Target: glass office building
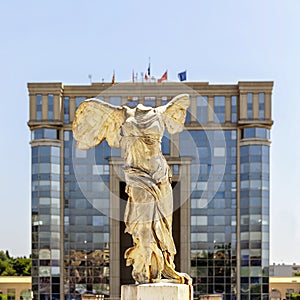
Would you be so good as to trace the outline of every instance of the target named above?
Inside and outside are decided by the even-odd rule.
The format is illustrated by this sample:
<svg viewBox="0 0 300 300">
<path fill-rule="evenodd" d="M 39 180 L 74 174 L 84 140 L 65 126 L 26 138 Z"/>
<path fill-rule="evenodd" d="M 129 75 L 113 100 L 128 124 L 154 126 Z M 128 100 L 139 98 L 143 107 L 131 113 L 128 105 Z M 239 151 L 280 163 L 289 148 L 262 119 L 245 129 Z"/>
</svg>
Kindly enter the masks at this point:
<svg viewBox="0 0 300 300">
<path fill-rule="evenodd" d="M 120 149 L 110 148 L 105 141 L 95 148 L 85 151 L 76 148 L 72 133 L 72 124 L 77 106 L 87 98 L 96 97 L 112 104 L 134 107 L 139 103 L 151 106 L 164 105 L 179 93 L 189 93 L 191 102 L 188 112 L 184 132 L 170 136 L 166 131 L 162 141 L 162 152 L 166 157 L 173 173 L 174 212 L 173 217 L 173 234 L 177 250 L 175 261 L 178 270 L 189 274 L 193 277 L 194 296 L 219 293 L 226 299 L 268 299 L 269 285 L 269 182 L 270 130 L 273 124 L 271 110 L 272 82 L 240 82 L 230 85 L 218 85 L 201 82 L 173 83 L 136 82 L 132 83 L 93 83 L 89 85 L 64 85 L 60 83 L 29 83 L 30 113 L 29 127 L 31 131 L 32 168 L 32 288 L 35 299 L 81 299 L 84 294 L 104 295 L 113 299 L 120 298 L 120 285 L 132 282 L 130 267 L 125 267 L 124 252 L 132 243 L 130 235 L 124 233 L 123 214 L 127 198 Z"/>
</svg>

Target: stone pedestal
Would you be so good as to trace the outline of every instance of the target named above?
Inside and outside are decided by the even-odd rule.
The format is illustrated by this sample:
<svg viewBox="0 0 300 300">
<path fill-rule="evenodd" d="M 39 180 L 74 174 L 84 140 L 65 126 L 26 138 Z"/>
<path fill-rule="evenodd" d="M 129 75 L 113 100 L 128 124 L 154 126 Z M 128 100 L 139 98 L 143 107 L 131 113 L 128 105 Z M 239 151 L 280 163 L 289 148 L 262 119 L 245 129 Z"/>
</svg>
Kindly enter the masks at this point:
<svg viewBox="0 0 300 300">
<path fill-rule="evenodd" d="M 222 300 L 223 298 L 222 294 L 210 294 L 208 295 L 202 295 L 198 298 L 201 300 Z"/>
<path fill-rule="evenodd" d="M 121 300 L 193 300 L 193 287 L 189 285 L 181 284 L 167 283 L 161 282 L 159 283 L 146 284 L 132 285 L 123 285 L 121 288 Z"/>
</svg>

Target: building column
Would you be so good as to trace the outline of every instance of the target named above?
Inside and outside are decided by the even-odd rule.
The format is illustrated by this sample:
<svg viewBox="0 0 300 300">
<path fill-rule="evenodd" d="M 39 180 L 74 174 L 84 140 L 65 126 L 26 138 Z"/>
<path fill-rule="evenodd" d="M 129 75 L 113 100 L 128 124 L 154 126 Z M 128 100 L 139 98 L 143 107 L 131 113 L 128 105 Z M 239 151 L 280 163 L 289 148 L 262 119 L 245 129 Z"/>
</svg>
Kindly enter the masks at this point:
<svg viewBox="0 0 300 300">
<path fill-rule="evenodd" d="M 210 96 L 212 95 L 208 96 L 208 123 L 214 122 L 214 96 Z"/>
<path fill-rule="evenodd" d="M 271 112 L 272 110 L 271 93 L 265 93 L 265 108 L 264 115 L 266 120 L 272 120 L 272 114 Z"/>
<path fill-rule="evenodd" d="M 42 120 L 48 120 L 48 95 L 43 94 L 42 97 Z"/>
<path fill-rule="evenodd" d="M 29 109 L 30 113 L 29 120 L 36 120 L 36 94 L 34 94 L 30 93 L 29 95 L 30 103 L 30 107 Z"/>
<path fill-rule="evenodd" d="M 245 92 L 241 92 L 239 99 L 240 99 L 239 104 L 239 119 L 242 120 L 246 120 L 247 118 L 247 94 Z"/>
<path fill-rule="evenodd" d="M 225 122 L 231 122 L 231 98 L 230 96 L 226 96 L 225 101 Z"/>
<path fill-rule="evenodd" d="M 188 157 L 187 159 L 181 158 L 180 171 L 180 231 L 180 250 L 181 256 L 180 267 L 180 271 L 185 273 L 190 274 L 191 267 L 190 232 L 190 193 L 191 195 L 190 186 L 190 167 L 191 161 Z"/>
<path fill-rule="evenodd" d="M 74 121 L 75 115 L 76 106 L 75 97 L 73 96 L 71 97 L 69 97 L 69 113 L 70 123 L 72 123 Z"/>
<path fill-rule="evenodd" d="M 123 162 L 120 158 L 118 159 L 111 158 L 110 163 L 110 226 L 110 287 L 110 298 L 118 298 L 120 295 L 120 197 L 119 199 L 120 191 L 120 181 L 121 167 Z"/>
</svg>

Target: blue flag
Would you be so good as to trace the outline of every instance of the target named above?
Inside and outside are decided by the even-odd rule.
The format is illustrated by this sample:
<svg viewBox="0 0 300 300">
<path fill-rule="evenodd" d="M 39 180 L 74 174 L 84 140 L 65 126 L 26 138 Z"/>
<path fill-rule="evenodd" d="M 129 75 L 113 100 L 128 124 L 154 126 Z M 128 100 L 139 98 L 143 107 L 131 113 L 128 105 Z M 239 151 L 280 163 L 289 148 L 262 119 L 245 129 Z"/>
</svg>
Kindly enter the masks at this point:
<svg viewBox="0 0 300 300">
<path fill-rule="evenodd" d="M 180 81 L 185 81 L 187 78 L 187 74 L 186 69 L 185 71 L 178 73 L 178 77 Z"/>
</svg>

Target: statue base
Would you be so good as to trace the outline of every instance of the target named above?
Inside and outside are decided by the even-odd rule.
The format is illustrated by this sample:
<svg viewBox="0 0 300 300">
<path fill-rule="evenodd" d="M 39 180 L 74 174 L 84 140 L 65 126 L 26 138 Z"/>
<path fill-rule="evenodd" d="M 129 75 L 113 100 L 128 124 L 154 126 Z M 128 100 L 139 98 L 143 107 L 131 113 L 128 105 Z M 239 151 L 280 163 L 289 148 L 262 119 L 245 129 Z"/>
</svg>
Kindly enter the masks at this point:
<svg viewBox="0 0 300 300">
<path fill-rule="evenodd" d="M 199 296 L 199 300 L 222 300 L 223 298 L 222 294 L 209 294 L 207 295 L 201 295 Z"/>
<path fill-rule="evenodd" d="M 160 282 L 158 283 L 145 284 L 133 285 L 123 285 L 121 288 L 121 300 L 167 300 L 165 299 L 172 300 L 193 300 L 193 287 L 190 285 L 171 283 Z"/>
</svg>

